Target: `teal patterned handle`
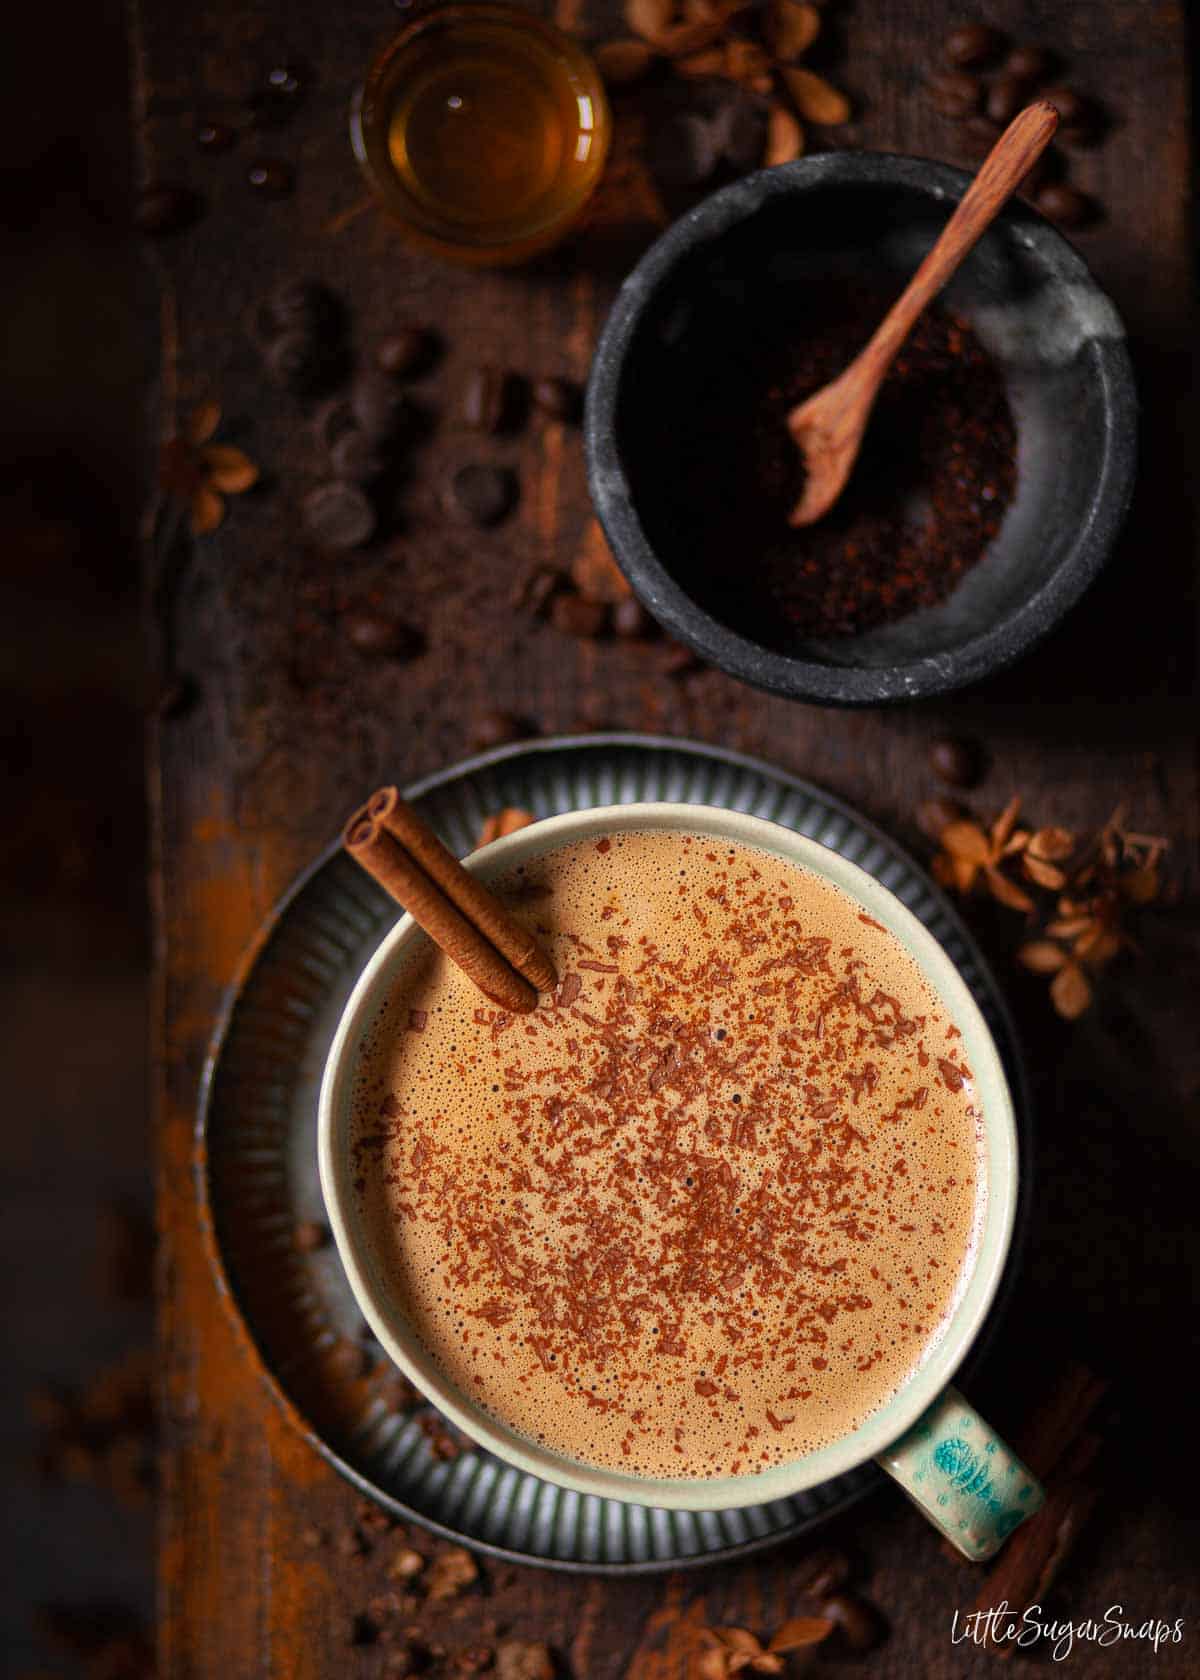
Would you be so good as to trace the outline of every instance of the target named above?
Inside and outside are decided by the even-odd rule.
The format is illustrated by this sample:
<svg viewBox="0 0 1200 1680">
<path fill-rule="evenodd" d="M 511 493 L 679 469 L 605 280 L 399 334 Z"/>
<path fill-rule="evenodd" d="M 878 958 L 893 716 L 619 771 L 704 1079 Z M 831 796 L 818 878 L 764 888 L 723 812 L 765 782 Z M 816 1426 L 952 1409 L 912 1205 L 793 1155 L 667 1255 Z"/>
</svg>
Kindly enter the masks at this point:
<svg viewBox="0 0 1200 1680">
<path fill-rule="evenodd" d="M 948 1386 L 915 1424 L 877 1460 L 936 1527 L 969 1559 L 982 1562 L 992 1557 L 1015 1528 L 1042 1505 L 1045 1491 L 956 1389 Z"/>
</svg>

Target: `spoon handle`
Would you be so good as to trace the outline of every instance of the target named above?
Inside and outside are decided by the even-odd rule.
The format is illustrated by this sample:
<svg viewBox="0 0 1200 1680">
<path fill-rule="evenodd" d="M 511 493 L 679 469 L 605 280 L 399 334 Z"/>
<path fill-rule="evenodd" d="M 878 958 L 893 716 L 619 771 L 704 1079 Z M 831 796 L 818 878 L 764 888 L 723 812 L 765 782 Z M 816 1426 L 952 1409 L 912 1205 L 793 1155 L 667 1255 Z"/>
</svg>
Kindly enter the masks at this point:
<svg viewBox="0 0 1200 1680">
<path fill-rule="evenodd" d="M 1010 198 L 1049 143 L 1060 121 L 1056 108 L 1044 99 L 1030 104 L 1016 116 L 993 147 L 939 237 L 859 357 L 856 367 L 881 379 L 922 311 L 948 280 Z"/>
</svg>

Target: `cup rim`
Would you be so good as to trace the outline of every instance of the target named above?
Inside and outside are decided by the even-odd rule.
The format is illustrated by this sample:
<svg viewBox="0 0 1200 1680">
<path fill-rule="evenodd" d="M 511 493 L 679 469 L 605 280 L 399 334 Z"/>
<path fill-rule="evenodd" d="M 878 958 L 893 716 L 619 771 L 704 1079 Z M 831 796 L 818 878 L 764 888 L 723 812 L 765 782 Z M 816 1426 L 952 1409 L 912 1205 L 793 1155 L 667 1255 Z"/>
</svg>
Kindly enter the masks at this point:
<svg viewBox="0 0 1200 1680">
<path fill-rule="evenodd" d="M 464 862 L 487 877 L 573 841 L 620 831 L 659 829 L 738 841 L 810 869 L 857 899 L 904 944 L 959 1027 L 981 1099 L 987 1167 L 987 1198 L 974 1267 L 940 1338 L 898 1393 L 850 1434 L 820 1450 L 762 1471 L 727 1478 L 688 1480 L 632 1476 L 569 1459 L 519 1434 L 466 1399 L 415 1346 L 368 1257 L 355 1213 L 348 1152 L 344 1148 L 349 1091 L 365 1021 L 374 1011 L 413 941 L 426 937 L 406 912 L 386 934 L 354 984 L 330 1048 L 321 1085 L 318 1114 L 318 1163 L 323 1197 L 335 1244 L 359 1309 L 386 1353 L 416 1387 L 472 1439 L 511 1466 L 576 1492 L 668 1509 L 711 1510 L 738 1508 L 785 1498 L 844 1474 L 882 1452 L 913 1424 L 951 1380 L 977 1338 L 999 1286 L 1012 1239 L 1018 1188 L 1018 1152 L 1014 1106 L 998 1049 L 970 990 L 935 935 L 880 882 L 837 852 L 765 819 L 713 807 L 659 802 L 601 807 L 549 817 L 479 849 Z"/>
</svg>

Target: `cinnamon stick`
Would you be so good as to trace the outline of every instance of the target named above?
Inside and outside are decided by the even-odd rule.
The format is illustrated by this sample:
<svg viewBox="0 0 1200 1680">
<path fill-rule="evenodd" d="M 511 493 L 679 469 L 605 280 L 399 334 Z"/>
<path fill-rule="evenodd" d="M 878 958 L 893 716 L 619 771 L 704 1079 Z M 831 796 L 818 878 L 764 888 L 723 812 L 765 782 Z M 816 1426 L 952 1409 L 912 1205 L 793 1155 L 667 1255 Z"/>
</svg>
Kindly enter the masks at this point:
<svg viewBox="0 0 1200 1680">
<path fill-rule="evenodd" d="M 498 949 L 516 971 L 539 992 L 553 991 L 559 979 L 549 958 L 532 934 L 513 918 L 501 902 L 452 855 L 425 821 L 402 800 L 395 786 L 379 789 L 367 803 L 366 814 L 392 834 L 459 911 Z"/>
<path fill-rule="evenodd" d="M 348 823 L 343 840 L 348 853 L 405 907 L 422 928 L 493 1002 L 511 1012 L 528 1013 L 537 1007 L 537 992 L 444 894 L 389 831 L 361 811 Z"/>
</svg>

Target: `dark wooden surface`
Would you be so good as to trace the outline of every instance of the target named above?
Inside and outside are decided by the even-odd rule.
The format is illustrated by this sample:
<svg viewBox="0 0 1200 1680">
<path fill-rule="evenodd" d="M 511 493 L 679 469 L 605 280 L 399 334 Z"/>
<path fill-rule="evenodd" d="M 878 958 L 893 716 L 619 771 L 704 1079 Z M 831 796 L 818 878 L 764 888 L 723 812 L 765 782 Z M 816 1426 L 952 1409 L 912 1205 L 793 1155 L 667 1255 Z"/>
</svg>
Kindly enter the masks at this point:
<svg viewBox="0 0 1200 1680">
<path fill-rule="evenodd" d="M 525 566 L 569 559 L 590 518 L 578 434 L 556 428 L 481 447 L 452 421 L 462 376 L 477 361 L 582 377 L 615 282 L 654 231 L 655 202 L 631 169 L 604 197 L 595 227 L 534 270 L 462 274 L 415 253 L 368 210 L 346 138 L 346 101 L 356 75 L 397 14 L 386 4 L 142 0 L 133 24 L 136 116 L 146 178 L 190 180 L 205 193 L 206 213 L 195 229 L 155 248 L 163 321 L 159 423 L 164 433 L 201 397 L 223 404 L 225 433 L 263 464 L 266 482 L 186 557 L 172 609 L 178 659 L 199 681 L 198 706 L 155 727 L 152 756 L 159 987 L 156 1010 L 162 1403 L 161 1651 L 164 1676 L 374 1674 L 385 1652 L 349 1645 L 354 1616 L 384 1584 L 383 1556 L 353 1561 L 304 1537 L 348 1528 L 355 1499 L 281 1417 L 219 1300 L 200 1244 L 190 1162 L 198 1075 L 219 1000 L 262 916 L 362 793 L 385 778 L 405 781 L 464 755 L 481 711 L 503 705 L 548 733 L 597 722 L 696 736 L 760 753 L 827 786 L 914 845 L 914 803 L 932 791 L 926 745 L 949 727 L 986 741 L 993 766 L 978 803 L 992 809 L 1019 790 L 1034 820 L 1086 826 L 1127 800 L 1140 828 L 1168 834 L 1182 902 L 1149 918 L 1142 956 L 1115 975 L 1097 1011 L 1073 1029 L 1054 1022 L 1039 989 L 1004 967 L 1038 1079 L 1038 1209 L 1016 1311 L 980 1387 L 1003 1429 L 1032 1401 L 1059 1351 L 1081 1351 L 1116 1378 L 1122 1421 L 1109 1451 L 1102 1507 L 1051 1602 L 1058 1615 L 1082 1619 L 1121 1603 L 1131 1619 L 1190 1617 L 1184 1644 L 1159 1651 L 1078 1644 L 1067 1667 L 1079 1675 L 1197 1672 L 1196 1479 L 1189 1463 L 1192 1399 L 1177 1386 L 1194 1338 L 1200 1049 L 1195 1032 L 1197 787 L 1194 747 L 1194 540 L 1186 487 L 1195 458 L 1186 201 L 1189 155 L 1183 11 L 1171 0 L 1073 0 L 1052 6 L 1001 0 L 979 9 L 1020 37 L 1051 42 L 1114 118 L 1107 144 L 1071 161 L 1075 178 L 1104 203 L 1107 218 L 1080 243 L 1123 311 L 1134 345 L 1146 414 L 1139 496 L 1116 562 L 1088 599 L 1031 660 L 974 693 L 907 710 L 838 714 L 761 696 L 712 671 L 668 679 L 645 647 L 575 643 L 513 610 L 510 592 Z M 398 536 L 347 558 L 319 554 L 305 542 L 295 508 L 321 466 L 300 408 L 268 385 L 244 329 L 245 310 L 280 278 L 308 274 L 332 283 L 346 300 L 358 352 L 400 318 L 435 324 L 447 352 L 420 392 L 436 421 L 404 492 Z M 416 1619 L 452 1651 L 478 1641 L 488 1621 L 553 1645 L 573 1676 L 683 1677 L 701 1624 L 736 1622 L 767 1633 L 794 1607 L 795 1556 L 785 1551 L 733 1568 L 624 1583 L 488 1568 L 483 1588 Z M 996 1660 L 950 1642 L 951 1613 L 969 1608 L 976 1585 L 895 1492 L 884 1491 L 836 1529 L 894 1631 L 861 1667 L 880 1676 L 971 1674 Z M 960 11 L 947 0 L 830 4 L 828 63 L 861 114 L 838 142 L 961 159 L 954 131 L 919 92 L 933 44 Z M 257 70 L 283 49 L 313 64 L 312 88 L 292 124 L 202 161 L 191 142 L 195 118 L 239 111 Z M 450 528 L 438 509 L 438 486 L 456 462 L 481 455 L 520 467 L 520 513 L 491 536 Z M 422 629 L 429 651 L 408 666 L 362 658 L 338 630 L 343 612 L 375 600 Z M 296 164 L 296 193 L 281 202 L 256 201 L 243 176 L 256 152 Z M 594 35 L 574 0 L 562 0 L 560 22 Z"/>
</svg>

